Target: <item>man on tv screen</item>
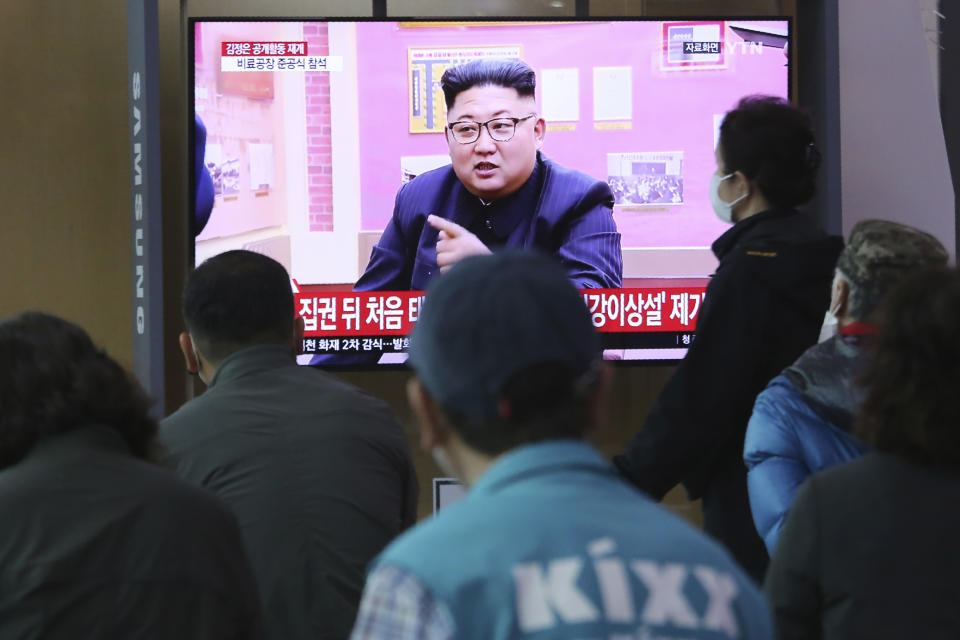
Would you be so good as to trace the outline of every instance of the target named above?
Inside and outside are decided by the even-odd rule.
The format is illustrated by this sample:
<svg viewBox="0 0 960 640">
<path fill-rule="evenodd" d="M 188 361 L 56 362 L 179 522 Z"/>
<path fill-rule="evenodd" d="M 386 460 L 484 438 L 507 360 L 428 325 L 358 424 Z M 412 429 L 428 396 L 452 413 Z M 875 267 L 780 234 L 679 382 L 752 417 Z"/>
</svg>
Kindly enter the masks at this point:
<svg viewBox="0 0 960 640">
<path fill-rule="evenodd" d="M 608 184 L 553 162 L 540 153 L 547 123 L 537 114 L 535 73 L 524 61 L 480 59 L 446 70 L 440 80 L 448 113 L 445 133 L 452 165 L 426 172 L 402 187 L 397 195 L 393 215 L 372 253 L 366 269 L 356 284 L 356 290 L 423 290 L 430 280 L 467 256 L 487 254 L 503 247 L 537 248 L 555 256 L 576 288 L 614 288 L 622 286 L 622 263 L 620 239 L 613 216 L 613 197 Z"/>
</svg>

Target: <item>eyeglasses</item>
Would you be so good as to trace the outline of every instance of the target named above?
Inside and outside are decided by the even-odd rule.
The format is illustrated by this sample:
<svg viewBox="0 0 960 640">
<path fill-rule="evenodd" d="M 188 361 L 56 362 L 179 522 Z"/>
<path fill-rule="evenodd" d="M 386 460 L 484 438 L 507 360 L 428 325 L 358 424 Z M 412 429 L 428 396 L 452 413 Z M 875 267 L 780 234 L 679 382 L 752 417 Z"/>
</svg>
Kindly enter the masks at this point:
<svg viewBox="0 0 960 640">
<path fill-rule="evenodd" d="M 488 134 L 494 141 L 503 142 L 510 141 L 515 134 L 517 123 L 535 117 L 535 113 L 519 118 L 507 117 L 495 118 L 482 123 L 471 121 L 459 121 L 448 124 L 448 128 L 452 133 L 454 140 L 461 144 L 469 144 L 478 141 L 482 127 L 486 127 Z"/>
</svg>

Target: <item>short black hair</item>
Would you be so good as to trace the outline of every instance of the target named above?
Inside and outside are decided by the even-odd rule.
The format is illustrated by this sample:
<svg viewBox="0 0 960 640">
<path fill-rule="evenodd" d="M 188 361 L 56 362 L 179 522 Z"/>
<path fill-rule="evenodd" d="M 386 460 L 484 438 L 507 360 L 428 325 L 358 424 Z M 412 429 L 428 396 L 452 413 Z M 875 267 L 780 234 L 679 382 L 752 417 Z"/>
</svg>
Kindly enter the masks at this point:
<svg viewBox="0 0 960 640">
<path fill-rule="evenodd" d="M 515 89 L 520 97 L 535 97 L 536 78 L 534 70 L 522 60 L 502 59 L 477 59 L 464 64 L 448 68 L 441 77 L 441 85 L 444 95 L 447 109 L 452 108 L 457 95 L 474 87 L 497 86 Z"/>
<path fill-rule="evenodd" d="M 522 445 L 557 439 L 582 439 L 589 419 L 589 394 L 594 389 L 598 376 L 598 369 L 592 366 L 586 373 L 574 374 L 564 363 L 539 363 L 520 370 L 505 382 L 498 396 L 511 407 L 511 415 L 507 418 L 479 419 L 446 407 L 440 407 L 452 428 L 469 447 L 488 455 L 495 456 Z"/>
<path fill-rule="evenodd" d="M 741 99 L 736 108 L 726 114 L 720 127 L 719 146 L 725 171 L 729 174 L 739 170 L 748 178 L 756 182 L 760 191 L 771 205 L 779 208 L 794 207 L 809 201 L 816 192 L 815 175 L 820 163 L 820 154 L 816 146 L 810 118 L 805 112 L 774 96 L 752 95 Z"/>
<path fill-rule="evenodd" d="M 158 426 L 149 415 L 150 400 L 135 379 L 101 349 L 96 347 L 82 328 L 58 317 L 40 312 L 27 312 L 0 323 L 0 468 L 11 466 L 24 458 L 38 441 L 86 426 L 97 425 L 113 429 L 121 435 L 134 455 L 143 459 L 149 458 Z"/>
<path fill-rule="evenodd" d="M 924 465 L 960 467 L 960 405 L 955 398 L 960 384 L 960 271 L 941 267 L 916 271 L 895 287 L 879 309 L 879 332 L 873 343 L 866 371 L 861 382 L 866 386 L 867 394 L 856 428 L 859 434 L 875 448 Z"/>
<path fill-rule="evenodd" d="M 209 258 L 189 274 L 183 293 L 182 308 L 183 318 L 187 329 L 203 355 L 215 362 L 221 361 L 235 351 L 261 344 L 290 344 L 293 335 L 294 299 L 287 271 L 280 263 L 264 255 L 244 250 L 233 250 Z"/>
</svg>

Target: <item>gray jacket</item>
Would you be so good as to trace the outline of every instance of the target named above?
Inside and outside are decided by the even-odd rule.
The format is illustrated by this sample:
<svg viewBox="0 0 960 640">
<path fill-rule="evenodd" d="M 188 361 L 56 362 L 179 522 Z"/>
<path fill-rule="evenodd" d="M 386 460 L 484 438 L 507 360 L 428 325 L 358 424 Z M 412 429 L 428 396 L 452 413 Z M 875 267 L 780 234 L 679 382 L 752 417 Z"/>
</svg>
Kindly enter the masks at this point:
<svg viewBox="0 0 960 640">
<path fill-rule="evenodd" d="M 353 624 L 368 562 L 416 518 L 417 483 L 402 428 L 386 404 L 324 372 L 297 365 L 289 349 L 270 345 L 254 347 L 232 354 L 221 364 L 208 390 L 162 422 L 160 436 L 178 472 L 187 482 L 210 489 L 236 513 L 259 586 L 269 637 L 286 640 L 347 637 Z"/>
</svg>

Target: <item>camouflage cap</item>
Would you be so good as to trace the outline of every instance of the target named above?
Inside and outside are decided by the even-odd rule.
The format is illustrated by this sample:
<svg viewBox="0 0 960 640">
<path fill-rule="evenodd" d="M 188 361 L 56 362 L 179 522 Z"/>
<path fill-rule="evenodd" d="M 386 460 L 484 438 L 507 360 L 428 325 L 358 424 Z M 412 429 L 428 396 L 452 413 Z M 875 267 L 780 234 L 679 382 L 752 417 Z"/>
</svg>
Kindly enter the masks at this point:
<svg viewBox="0 0 960 640">
<path fill-rule="evenodd" d="M 857 223 L 851 231 L 848 242 L 838 259 L 837 268 L 855 285 L 882 296 L 888 288 L 913 269 L 929 266 L 941 266 L 947 263 L 948 253 L 942 244 L 933 236 L 916 228 L 893 222 L 881 220 L 865 220 Z"/>
</svg>

